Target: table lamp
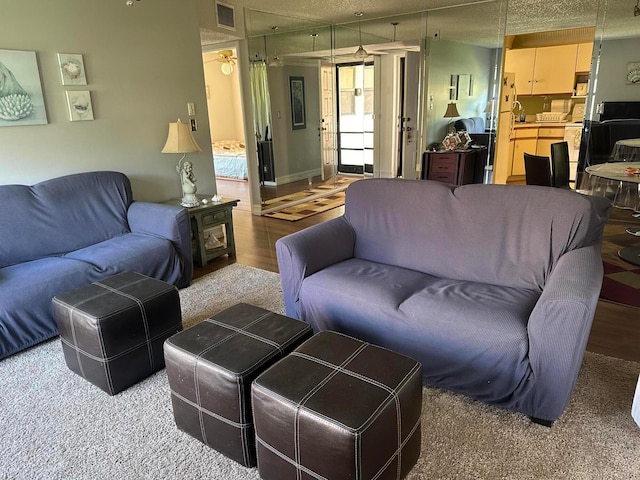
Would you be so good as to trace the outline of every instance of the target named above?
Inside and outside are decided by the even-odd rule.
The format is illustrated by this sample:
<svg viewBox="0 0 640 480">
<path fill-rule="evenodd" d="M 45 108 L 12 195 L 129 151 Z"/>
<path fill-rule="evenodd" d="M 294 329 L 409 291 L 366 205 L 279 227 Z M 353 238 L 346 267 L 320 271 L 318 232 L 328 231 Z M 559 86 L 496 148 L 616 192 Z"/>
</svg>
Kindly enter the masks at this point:
<svg viewBox="0 0 640 480">
<path fill-rule="evenodd" d="M 200 203 L 195 195 L 197 190 L 196 179 L 193 173 L 193 167 L 192 163 L 188 161 L 184 161 L 187 153 L 198 152 L 203 152 L 192 135 L 188 124 L 182 123 L 179 118 L 177 122 L 169 123 L 169 129 L 167 139 L 164 148 L 160 151 L 163 153 L 181 153 L 183 154 L 176 167 L 178 173 L 181 181 L 182 194 L 181 205 L 185 207 L 192 207 L 196 206 Z"/>
<path fill-rule="evenodd" d="M 460 116 L 459 112 L 458 112 L 456 104 L 454 102 L 450 102 L 447 107 L 447 109 L 444 115 L 443 114 L 443 118 L 455 118 Z M 449 133 L 455 133 L 455 128 L 453 122 L 450 122 L 447 129 Z"/>
</svg>

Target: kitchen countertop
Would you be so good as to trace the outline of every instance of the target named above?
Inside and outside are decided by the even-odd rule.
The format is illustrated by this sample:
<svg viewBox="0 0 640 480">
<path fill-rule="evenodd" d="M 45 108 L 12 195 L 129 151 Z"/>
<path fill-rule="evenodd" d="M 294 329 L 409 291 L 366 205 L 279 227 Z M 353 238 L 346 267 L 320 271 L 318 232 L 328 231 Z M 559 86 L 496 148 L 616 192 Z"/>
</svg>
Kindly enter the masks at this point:
<svg viewBox="0 0 640 480">
<path fill-rule="evenodd" d="M 570 122 L 527 122 L 523 123 L 519 122 L 515 122 L 513 126 L 514 129 L 522 128 L 541 127 L 564 127 Z"/>
</svg>

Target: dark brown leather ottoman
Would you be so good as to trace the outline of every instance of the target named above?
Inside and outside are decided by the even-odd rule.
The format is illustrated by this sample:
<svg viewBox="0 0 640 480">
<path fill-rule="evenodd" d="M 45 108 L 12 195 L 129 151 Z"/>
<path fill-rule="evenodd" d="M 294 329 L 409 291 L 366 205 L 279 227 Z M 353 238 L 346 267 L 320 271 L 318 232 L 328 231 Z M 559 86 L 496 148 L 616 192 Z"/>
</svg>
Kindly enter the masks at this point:
<svg viewBox="0 0 640 480">
<path fill-rule="evenodd" d="M 75 290 L 53 297 L 53 307 L 59 331 L 66 363 L 70 369 L 109 394 L 114 395 L 164 367 L 163 344 L 166 338 L 182 330 L 180 301 L 177 288 L 165 282 L 132 272 L 125 272 Z"/>
<path fill-rule="evenodd" d="M 338 333 L 325 331 L 318 334 L 255 379 L 252 392 L 259 472 L 262 479 L 282 480 L 305 478 L 348 479 L 399 479 L 405 477 L 419 457 L 421 440 L 420 424 L 422 395 L 421 364 L 409 358 Z"/>
<path fill-rule="evenodd" d="M 257 375 L 311 336 L 313 331 L 308 324 L 250 305 L 240 303 L 168 339 L 164 346 L 166 364 L 175 421 L 178 428 L 239 463 L 248 467 L 256 465 L 255 441 L 250 400 L 251 383 Z"/>
</svg>

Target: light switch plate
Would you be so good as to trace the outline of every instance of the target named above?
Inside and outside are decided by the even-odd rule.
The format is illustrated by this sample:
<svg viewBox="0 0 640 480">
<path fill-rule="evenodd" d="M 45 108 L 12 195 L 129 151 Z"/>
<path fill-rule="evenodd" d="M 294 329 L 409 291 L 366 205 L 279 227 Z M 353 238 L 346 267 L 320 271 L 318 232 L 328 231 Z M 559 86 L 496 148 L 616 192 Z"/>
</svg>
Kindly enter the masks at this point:
<svg viewBox="0 0 640 480">
<path fill-rule="evenodd" d="M 195 104 L 192 102 L 188 102 L 187 105 L 188 115 L 191 116 L 195 116 Z"/>
</svg>

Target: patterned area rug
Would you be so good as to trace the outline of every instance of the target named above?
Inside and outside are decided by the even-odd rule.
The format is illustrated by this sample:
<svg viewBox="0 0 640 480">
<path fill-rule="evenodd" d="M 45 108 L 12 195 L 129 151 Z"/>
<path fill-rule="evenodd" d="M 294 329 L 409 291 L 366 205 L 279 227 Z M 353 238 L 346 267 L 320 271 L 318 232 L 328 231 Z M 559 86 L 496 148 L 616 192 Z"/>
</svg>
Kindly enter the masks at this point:
<svg viewBox="0 0 640 480">
<path fill-rule="evenodd" d="M 626 262 L 622 262 L 615 264 L 604 261 L 604 275 L 602 288 L 600 296 L 602 299 L 633 306 L 640 307 L 640 267 L 636 267 Z"/>
<path fill-rule="evenodd" d="M 618 256 L 618 252 L 621 248 L 640 244 L 640 238 L 626 233 L 627 228 L 640 226 L 638 219 L 634 218 L 629 210 L 613 208 L 610 215 L 609 220 L 605 226 L 601 253 L 604 267 L 604 275 L 603 284 L 600 296 L 601 299 L 632 306 L 640 307 L 640 267 L 634 265 L 623 260 Z"/>
<path fill-rule="evenodd" d="M 295 221 L 344 205 L 345 199 L 345 195 L 342 191 L 317 199 L 306 202 L 274 212 L 264 214 L 264 216 L 291 221 Z"/>
<path fill-rule="evenodd" d="M 361 179 L 361 177 L 344 177 L 337 180 L 335 184 L 331 184 L 319 185 L 313 188 L 276 198 L 263 202 L 263 210 L 274 210 L 268 213 L 264 213 L 263 216 L 291 221 L 296 221 L 340 206 L 344 205 L 344 190 L 352 183 Z M 311 198 L 311 200 L 306 201 L 304 200 Z"/>
</svg>

